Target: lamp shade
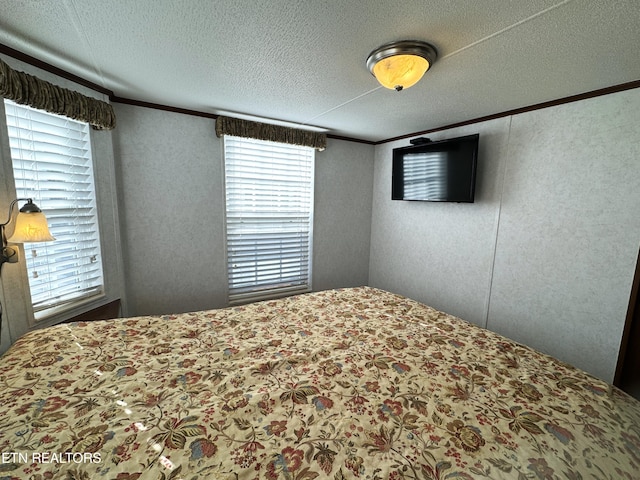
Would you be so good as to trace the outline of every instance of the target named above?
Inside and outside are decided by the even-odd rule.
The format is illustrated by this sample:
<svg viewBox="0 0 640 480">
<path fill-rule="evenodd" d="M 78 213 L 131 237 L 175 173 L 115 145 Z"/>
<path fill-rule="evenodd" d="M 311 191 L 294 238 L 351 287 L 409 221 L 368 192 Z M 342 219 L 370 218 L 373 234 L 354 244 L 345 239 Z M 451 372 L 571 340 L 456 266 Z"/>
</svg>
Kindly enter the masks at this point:
<svg viewBox="0 0 640 480">
<path fill-rule="evenodd" d="M 382 86 L 399 91 L 412 86 L 416 84 L 435 61 L 437 56 L 435 48 L 428 43 L 417 41 L 401 41 L 384 45 L 370 53 L 366 65 Z"/>
<path fill-rule="evenodd" d="M 416 84 L 422 77 L 429 67 L 429 62 L 425 59 L 421 57 L 412 55 L 399 55 L 386 58 L 380 61 L 374 66 L 373 71 L 374 75 L 381 85 L 389 89 L 407 88 Z"/>
<path fill-rule="evenodd" d="M 37 242 L 44 242 L 56 240 L 49 231 L 46 217 L 43 213 L 39 212 L 22 212 L 18 213 L 15 223 L 15 228 L 13 233 L 6 241 L 14 243 Z"/>
</svg>

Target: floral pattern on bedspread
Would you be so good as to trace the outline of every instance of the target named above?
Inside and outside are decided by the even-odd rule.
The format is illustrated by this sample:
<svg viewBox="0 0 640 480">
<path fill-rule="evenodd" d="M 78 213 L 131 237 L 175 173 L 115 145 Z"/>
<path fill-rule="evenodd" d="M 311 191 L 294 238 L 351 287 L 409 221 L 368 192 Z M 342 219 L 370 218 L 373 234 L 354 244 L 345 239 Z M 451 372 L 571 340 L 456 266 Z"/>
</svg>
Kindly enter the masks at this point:
<svg viewBox="0 0 640 480">
<path fill-rule="evenodd" d="M 640 479 L 640 402 L 573 367 L 414 301 L 373 288 L 363 287 L 322 292 L 231 308 L 171 316 L 145 317 L 63 325 L 33 332 L 20 339 L 0 360 L 0 478 L 21 479 L 257 479 Z"/>
</svg>

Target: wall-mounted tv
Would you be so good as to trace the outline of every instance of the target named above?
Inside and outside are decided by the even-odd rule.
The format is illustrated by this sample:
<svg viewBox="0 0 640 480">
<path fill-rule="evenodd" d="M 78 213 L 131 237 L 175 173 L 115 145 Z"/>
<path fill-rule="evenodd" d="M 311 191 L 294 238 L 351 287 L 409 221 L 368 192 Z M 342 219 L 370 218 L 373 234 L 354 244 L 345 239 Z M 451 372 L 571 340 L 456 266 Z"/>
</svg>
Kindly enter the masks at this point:
<svg viewBox="0 0 640 480">
<path fill-rule="evenodd" d="M 392 185 L 392 200 L 398 200 L 438 202 L 461 202 L 470 203 L 474 202 L 476 172 L 479 138 L 479 134 L 432 142 L 427 139 L 412 141 L 413 145 L 393 150 Z"/>
</svg>

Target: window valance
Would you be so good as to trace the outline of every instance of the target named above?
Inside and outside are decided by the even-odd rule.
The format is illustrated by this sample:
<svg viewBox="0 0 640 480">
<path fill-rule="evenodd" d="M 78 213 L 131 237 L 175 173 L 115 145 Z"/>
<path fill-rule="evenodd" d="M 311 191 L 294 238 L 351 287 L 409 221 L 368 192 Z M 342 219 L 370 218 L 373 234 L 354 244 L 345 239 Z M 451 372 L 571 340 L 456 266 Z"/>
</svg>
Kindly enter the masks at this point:
<svg viewBox="0 0 640 480">
<path fill-rule="evenodd" d="M 216 120 L 216 136 L 227 135 L 290 144 L 311 147 L 321 151 L 326 148 L 326 134 L 287 127 L 267 124 L 223 116 L 219 116 Z"/>
<path fill-rule="evenodd" d="M 115 114 L 112 106 L 108 103 L 50 83 L 28 74 L 14 70 L 7 64 L 0 59 L 0 95 L 19 104 L 23 104 L 55 114 L 66 116 L 73 119 L 89 123 L 97 130 L 109 130 L 115 128 L 116 124 Z"/>
</svg>

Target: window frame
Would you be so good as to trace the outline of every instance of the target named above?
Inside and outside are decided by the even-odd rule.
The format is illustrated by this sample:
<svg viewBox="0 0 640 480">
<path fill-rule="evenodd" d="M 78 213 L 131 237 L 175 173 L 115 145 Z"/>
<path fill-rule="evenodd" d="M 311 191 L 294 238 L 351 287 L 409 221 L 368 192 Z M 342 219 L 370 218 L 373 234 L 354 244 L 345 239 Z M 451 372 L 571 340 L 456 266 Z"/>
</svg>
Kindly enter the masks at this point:
<svg viewBox="0 0 640 480">
<path fill-rule="evenodd" d="M 13 137 L 20 156 L 12 159 L 15 190 L 20 198 L 33 198 L 48 216 L 49 226 L 56 240 L 51 242 L 23 245 L 25 253 L 30 250 L 35 252 L 24 256 L 29 271 L 28 278 L 30 289 L 31 305 L 36 323 L 55 312 L 102 297 L 104 293 L 104 265 L 100 237 L 100 216 L 96 188 L 90 126 L 86 123 L 15 103 L 5 99 L 5 121 L 9 122 L 7 118 L 7 105 L 16 112 L 11 114 L 17 135 Z M 71 285 L 58 266 L 62 260 L 71 267 Z M 46 282 L 33 282 L 34 271 L 43 269 Z M 26 173 L 30 163 L 38 164 L 34 181 Z M 36 252 L 53 258 L 37 267 Z M 57 190 L 54 183 L 48 190 L 38 189 L 38 184 L 48 185 L 59 180 L 63 190 Z M 69 216 L 68 212 L 77 208 L 80 204 L 84 204 L 79 214 Z M 74 255 L 80 246 L 81 250 L 91 249 L 90 254 Z M 51 297 L 51 290 L 60 290 L 61 297 Z M 67 205 L 68 192 L 77 192 Z M 76 241 L 79 230 L 83 232 L 84 240 Z M 54 169 L 44 166 L 50 158 Z M 82 281 L 89 273 L 94 280 Z M 70 285 L 65 293 L 64 283 Z M 84 286 L 82 290 L 76 290 L 76 286 Z M 36 129 L 26 128 L 34 124 Z M 88 229 L 82 224 L 96 228 Z M 71 223 L 65 218 L 72 218 Z M 17 178 L 18 172 L 23 173 Z"/>
<path fill-rule="evenodd" d="M 313 256 L 313 226 L 315 187 L 314 183 L 315 169 L 315 150 L 311 147 L 303 147 L 281 143 L 224 135 L 222 145 L 223 180 L 224 190 L 223 196 L 224 202 L 224 221 L 225 257 L 227 288 L 227 300 L 229 305 L 237 305 L 256 301 L 272 299 L 296 294 L 305 293 L 312 291 Z M 272 149 L 281 149 L 293 151 L 303 149 L 308 157 L 306 174 L 308 179 L 305 183 L 307 192 L 306 199 L 308 209 L 305 214 L 306 220 L 306 229 L 304 233 L 307 245 L 306 254 L 300 257 L 306 265 L 306 273 L 304 282 L 292 285 L 275 283 L 267 286 L 261 286 L 256 284 L 252 287 L 241 288 L 243 291 L 234 291 L 240 289 L 232 287 L 232 268 L 231 263 L 233 259 L 230 253 L 229 233 L 230 217 L 228 197 L 229 193 L 228 176 L 230 166 L 228 162 L 228 146 L 229 142 L 246 142 L 254 146 L 264 146 L 266 152 L 271 144 Z M 304 239 L 299 243 L 305 243 Z"/>
<path fill-rule="evenodd" d="M 29 287 L 22 245 L 18 243 L 19 260 L 17 264 L 4 264 L 0 280 L 0 300 L 3 308 L 0 353 L 4 351 L 21 336 L 29 331 L 54 325 L 120 299 L 121 315 L 126 315 L 128 307 L 125 289 L 123 251 L 121 240 L 117 186 L 117 176 L 114 152 L 114 136 L 112 130 L 97 130 L 90 128 L 90 136 L 93 152 L 93 160 L 96 194 L 101 215 L 99 216 L 100 242 L 104 261 L 103 268 L 105 290 L 103 295 L 65 308 L 50 312 L 47 316 L 36 321 L 34 317 L 29 296 Z M 0 102 L 0 209 L 7 209 L 11 201 L 17 198 L 15 188 L 5 115 L 4 102 Z M 108 102 L 108 96 L 78 83 L 9 56 L 0 54 L 0 58 L 12 68 L 19 70 L 49 82 Z"/>
</svg>

